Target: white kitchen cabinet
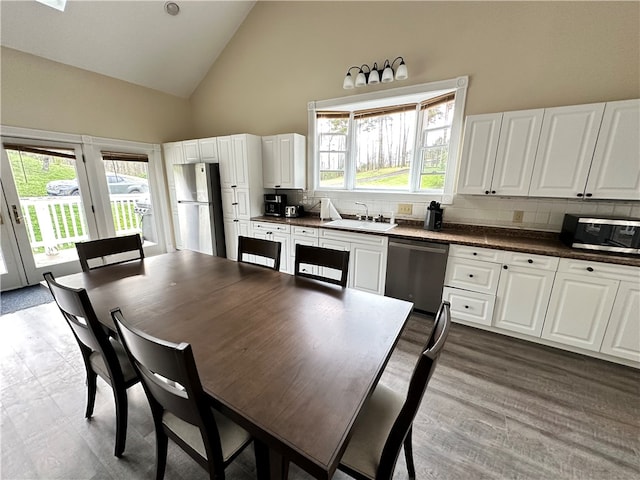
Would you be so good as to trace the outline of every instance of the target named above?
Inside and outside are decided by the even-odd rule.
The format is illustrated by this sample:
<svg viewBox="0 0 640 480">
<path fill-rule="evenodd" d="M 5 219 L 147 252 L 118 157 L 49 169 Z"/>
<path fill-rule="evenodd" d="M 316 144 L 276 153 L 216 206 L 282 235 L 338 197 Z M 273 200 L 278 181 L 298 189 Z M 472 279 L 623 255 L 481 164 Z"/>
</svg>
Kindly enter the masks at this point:
<svg viewBox="0 0 640 480">
<path fill-rule="evenodd" d="M 496 298 L 495 310 L 492 324 L 494 327 L 537 337 L 541 334 L 559 259 L 555 257 L 551 257 L 512 252 L 505 252 L 505 257 L 500 276 Z"/>
<path fill-rule="evenodd" d="M 542 338 L 588 350 L 599 352 L 620 284 L 627 281 L 636 284 L 640 284 L 640 269 L 628 266 L 569 259 L 561 259 L 559 265 L 542 334 Z"/>
<path fill-rule="evenodd" d="M 168 171 L 171 165 L 180 164 L 186 163 L 183 148 L 182 142 L 170 142 L 162 144 L 165 161 L 165 165 Z"/>
<path fill-rule="evenodd" d="M 545 109 L 542 126 L 529 193 L 530 196 L 545 197 L 583 197 L 605 106 L 605 103 L 598 103 Z"/>
<path fill-rule="evenodd" d="M 319 247 L 350 251 L 348 287 L 383 295 L 385 290 L 388 238 L 385 236 L 354 233 L 329 229 L 321 229 L 318 241 Z M 322 272 L 322 276 L 329 272 Z"/>
<path fill-rule="evenodd" d="M 266 222 L 251 222 L 251 236 L 255 238 L 260 238 L 281 243 L 281 254 L 280 271 L 282 272 L 291 274 L 293 271 L 290 260 L 290 247 L 291 241 L 290 226 L 288 225 Z M 260 259 L 255 259 L 255 263 L 261 263 Z"/>
<path fill-rule="evenodd" d="M 630 360 L 640 363 L 640 277 L 638 282 L 621 282 L 616 297 L 600 351 L 606 354 Z"/>
<path fill-rule="evenodd" d="M 458 183 L 457 193 L 464 194 L 480 194 L 489 193 L 493 174 L 503 113 L 496 114 L 488 114 L 468 116 L 465 121 L 465 125 L 463 141 L 461 162 Z"/>
<path fill-rule="evenodd" d="M 250 237 L 250 223 L 249 221 L 234 219 L 224 219 L 225 237 L 225 243 L 227 255 L 227 258 L 233 260 L 237 260 L 238 240 L 238 236 L 243 236 Z"/>
<path fill-rule="evenodd" d="M 295 263 L 296 245 L 314 246 L 318 246 L 318 236 L 319 232 L 317 228 L 301 226 L 292 226 L 291 231 L 290 258 L 290 265 L 293 273 L 295 274 Z M 314 265 L 301 265 L 301 270 L 313 274 L 318 274 L 318 267 Z"/>
<path fill-rule="evenodd" d="M 261 138 L 247 133 L 216 138 L 217 152 L 220 168 L 223 214 L 226 226 L 228 222 L 234 222 L 234 227 L 230 231 L 233 235 L 226 233 L 227 251 L 227 257 L 236 260 L 237 254 L 237 236 L 239 231 L 244 231 L 243 235 L 249 235 L 249 218 L 261 215 L 263 207 L 262 168 Z M 228 248 L 231 243 L 232 248 Z"/>
<path fill-rule="evenodd" d="M 451 316 L 453 320 L 476 325 L 490 326 L 492 321 L 498 283 L 500 276 L 501 263 L 505 252 L 497 250 L 459 245 L 451 245 L 449 249 L 449 256 L 445 276 L 445 286 L 443 290 L 443 299 L 451 302 Z"/>
<path fill-rule="evenodd" d="M 609 199 L 640 200 L 640 99 L 630 100 L 606 103 L 604 114 L 585 191 L 585 197 L 596 199 Z"/>
<path fill-rule="evenodd" d="M 219 163 L 217 140 L 216 136 L 211 138 L 197 139 L 200 162 L 209 163 Z"/>
<path fill-rule="evenodd" d="M 536 109 L 467 117 L 458 187 L 457 193 L 520 196 L 527 196 L 544 113 L 544 109 Z"/>
<path fill-rule="evenodd" d="M 306 188 L 306 180 L 305 137 L 298 134 L 282 134 L 262 137 L 263 177 L 263 184 L 264 188 L 273 188 L 302 189 Z"/>
<path fill-rule="evenodd" d="M 183 146 L 185 162 L 183 163 L 191 164 L 200 162 L 200 153 L 198 144 L 198 140 L 187 140 L 182 142 Z"/>
</svg>

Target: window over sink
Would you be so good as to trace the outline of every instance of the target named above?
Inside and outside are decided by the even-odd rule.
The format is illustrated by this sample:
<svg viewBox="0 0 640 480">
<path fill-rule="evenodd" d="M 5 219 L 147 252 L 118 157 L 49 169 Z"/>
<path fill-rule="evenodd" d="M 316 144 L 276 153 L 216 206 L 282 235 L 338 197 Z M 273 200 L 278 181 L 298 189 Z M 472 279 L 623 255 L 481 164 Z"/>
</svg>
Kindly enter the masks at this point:
<svg viewBox="0 0 640 480">
<path fill-rule="evenodd" d="M 343 191 L 379 193 L 414 193 L 446 196 L 453 193 L 456 162 L 461 136 L 467 81 L 468 77 L 459 77 L 455 79 L 309 103 L 310 138 L 314 160 L 314 189 L 321 191 Z"/>
</svg>

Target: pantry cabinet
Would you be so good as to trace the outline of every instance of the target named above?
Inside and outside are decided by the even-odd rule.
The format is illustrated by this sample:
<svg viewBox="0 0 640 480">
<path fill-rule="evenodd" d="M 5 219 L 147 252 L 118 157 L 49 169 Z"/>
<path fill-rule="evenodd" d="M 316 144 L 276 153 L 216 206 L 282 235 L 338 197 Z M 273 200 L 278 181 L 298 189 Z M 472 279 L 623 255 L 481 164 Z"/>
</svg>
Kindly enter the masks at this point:
<svg viewBox="0 0 640 480">
<path fill-rule="evenodd" d="M 545 110 L 543 123 L 538 146 L 529 194 L 538 197 L 583 197 L 604 110 L 605 103 L 550 108 Z"/>
<path fill-rule="evenodd" d="M 262 137 L 263 177 L 263 184 L 264 188 L 271 188 L 302 189 L 306 188 L 305 137 L 301 135 L 292 133 L 290 134 L 282 134 Z"/>
<path fill-rule="evenodd" d="M 458 189 L 458 193 L 515 196 L 524 196 L 528 195 L 532 172 L 544 113 L 542 109 L 484 115 L 469 116 L 466 121 Z"/>
</svg>

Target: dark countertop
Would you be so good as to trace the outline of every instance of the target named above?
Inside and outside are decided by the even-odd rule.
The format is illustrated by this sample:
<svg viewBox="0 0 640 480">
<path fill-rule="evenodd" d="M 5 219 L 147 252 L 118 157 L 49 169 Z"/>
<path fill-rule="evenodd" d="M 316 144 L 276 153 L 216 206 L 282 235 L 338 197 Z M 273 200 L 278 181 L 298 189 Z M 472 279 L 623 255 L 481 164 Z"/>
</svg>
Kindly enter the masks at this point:
<svg viewBox="0 0 640 480">
<path fill-rule="evenodd" d="M 330 227 L 326 225 L 329 221 L 322 221 L 318 216 L 308 216 L 297 218 L 284 218 L 261 216 L 251 220 L 302 226 L 326 228 L 375 235 L 382 235 L 391 238 L 399 238 L 429 241 L 439 243 L 456 244 L 552 256 L 640 267 L 640 256 L 625 255 L 608 253 L 594 253 L 568 247 L 559 240 L 559 234 L 550 232 L 511 229 L 455 224 L 446 224 L 442 231 L 437 232 L 424 230 L 421 222 L 400 222 L 398 226 L 386 232 L 365 232 L 360 230 Z"/>
</svg>

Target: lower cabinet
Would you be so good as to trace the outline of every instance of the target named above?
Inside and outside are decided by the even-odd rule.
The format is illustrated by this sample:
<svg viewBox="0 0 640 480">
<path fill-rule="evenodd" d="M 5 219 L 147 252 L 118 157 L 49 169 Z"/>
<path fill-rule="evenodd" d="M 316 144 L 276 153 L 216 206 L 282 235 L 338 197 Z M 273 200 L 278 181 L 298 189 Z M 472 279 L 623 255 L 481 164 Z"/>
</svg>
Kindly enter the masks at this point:
<svg viewBox="0 0 640 480">
<path fill-rule="evenodd" d="M 640 282 L 630 282 L 624 281 L 620 283 L 600 351 L 603 353 L 638 362 L 640 361 Z"/>
<path fill-rule="evenodd" d="M 379 235 L 362 234 L 326 229 L 321 229 L 318 241 L 320 247 L 350 251 L 348 286 L 357 289 L 377 294 L 384 295 L 386 276 L 387 257 L 388 237 Z"/>
<path fill-rule="evenodd" d="M 281 243 L 281 252 L 280 271 L 286 273 L 293 273 L 293 267 L 290 260 L 290 242 L 291 244 L 290 226 L 286 225 L 267 222 L 255 222 L 251 222 L 251 236 L 255 238 L 260 238 Z M 260 263 L 260 259 L 255 259 L 256 263 Z"/>
<path fill-rule="evenodd" d="M 541 338 L 587 350 L 611 355 L 640 362 L 640 318 L 638 306 L 638 298 L 640 286 L 640 268 L 602 263 L 568 259 L 561 259 L 559 265 Z"/>
<path fill-rule="evenodd" d="M 640 368 L 640 268 L 627 266 L 473 247 L 451 245 L 442 299 L 451 302 L 451 314 L 454 321 L 484 329 L 571 350 L 630 365 Z"/>
<path fill-rule="evenodd" d="M 236 219 L 224 219 L 225 239 L 227 258 L 233 260 L 237 260 L 238 236 L 250 236 L 250 222 L 248 221 Z"/>
</svg>

